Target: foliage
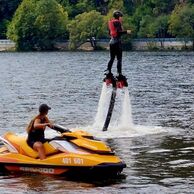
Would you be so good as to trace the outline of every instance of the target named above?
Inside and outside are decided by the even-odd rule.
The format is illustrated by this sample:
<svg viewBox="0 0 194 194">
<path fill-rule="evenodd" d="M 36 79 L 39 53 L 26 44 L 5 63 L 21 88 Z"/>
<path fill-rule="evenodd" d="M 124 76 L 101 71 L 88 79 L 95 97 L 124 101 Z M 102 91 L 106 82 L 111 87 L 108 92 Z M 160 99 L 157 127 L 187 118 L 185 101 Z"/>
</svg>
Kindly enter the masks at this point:
<svg viewBox="0 0 194 194">
<path fill-rule="evenodd" d="M 1 21 L 0 24 L 0 39 L 2 39 L 6 38 L 6 35 L 7 27 L 9 23 L 9 21 L 5 19 Z"/>
<path fill-rule="evenodd" d="M 59 4 L 54 0 L 24 0 L 19 7 L 16 12 L 11 23 L 8 28 L 8 32 L 7 34 L 10 39 L 16 42 L 16 46 L 18 50 L 31 50 L 36 49 L 43 50 L 53 49 L 53 40 L 54 40 L 60 37 L 61 38 L 67 37 L 67 32 L 66 27 L 68 18 L 67 14 Z"/>
<path fill-rule="evenodd" d="M 124 5 L 123 0 L 110 0 L 109 7 L 110 8 L 115 10 L 119 10 L 124 11 Z"/>
<path fill-rule="evenodd" d="M 150 37 L 150 25 L 153 20 L 153 18 L 149 15 L 147 15 L 143 17 L 140 22 L 139 27 L 140 25 L 138 33 L 138 37 Z"/>
<path fill-rule="evenodd" d="M 148 8 L 144 5 L 139 6 L 138 8 L 136 8 L 135 12 L 132 17 L 132 22 L 135 27 L 135 32 L 139 33 L 138 32 L 140 31 L 141 25 L 145 25 L 143 23 L 145 22 L 142 20 L 145 20 L 144 17 L 147 17 L 152 15 L 152 11 L 151 8 Z"/>
<path fill-rule="evenodd" d="M 71 21 L 68 27 L 70 35 L 70 48 L 74 49 L 80 42 L 83 42 L 89 38 L 93 37 L 97 38 L 101 36 L 102 36 L 103 30 L 102 25 L 103 21 L 103 17 L 99 12 L 95 11 L 89 11 L 91 12 L 86 12 L 75 17 L 75 19 Z"/>
<path fill-rule="evenodd" d="M 132 15 L 134 11 L 134 2 L 130 0 L 124 0 L 123 3 L 123 5 L 127 14 L 130 15 Z"/>
<path fill-rule="evenodd" d="M 67 11 L 70 18 L 73 18 L 78 15 L 82 13 L 91 11 L 91 10 L 95 9 L 95 3 L 93 1 L 89 0 L 70 0 L 72 1 L 68 0 L 58 0 L 58 1 Z"/>
<path fill-rule="evenodd" d="M 151 20 L 154 21 L 150 23 L 149 28 L 150 32 L 149 32 L 151 37 L 164 38 L 168 36 L 168 24 L 169 16 L 167 15 L 162 15 L 158 17 L 155 20 Z"/>
<path fill-rule="evenodd" d="M 10 20 L 9 19 L 11 18 L 18 6 L 21 2 L 23 0 L 0 0 L 0 21 L 4 19 Z"/>
<path fill-rule="evenodd" d="M 172 13 L 171 17 L 170 15 L 169 26 L 169 32 L 173 34 L 174 36 L 181 37 L 190 38 L 194 38 L 194 5 L 190 6 L 191 5 L 178 5 Z"/>
<path fill-rule="evenodd" d="M 70 38 L 71 47 L 74 48 L 80 43 L 85 41 L 92 36 L 99 38 L 109 38 L 107 26 L 108 21 L 112 16 L 113 10 L 120 10 L 124 13 L 123 22 L 124 29 L 132 29 L 132 37 L 138 38 L 157 37 L 185 37 L 189 38 L 194 37 L 194 23 L 193 19 L 194 9 L 194 0 L 144 0 L 22 0 L 0 0 L 0 38 L 4 38 L 8 27 L 7 37 L 15 41 L 18 49 L 32 50 L 33 49 L 52 49 L 54 40 L 59 39 Z M 11 21 L 10 25 L 7 24 Z M 15 13 L 13 18 L 14 11 Z"/>
<path fill-rule="evenodd" d="M 0 0 L 0 38 L 1 38 L 5 39 L 6 37 L 6 33 L 8 24 L 10 20 L 14 13 L 21 1 L 22 0 L 9 0 L 11 1 L 5 0 Z"/>
<path fill-rule="evenodd" d="M 165 14 L 167 14 L 171 12 L 176 4 L 177 3 L 180 1 L 176 0 L 170 0 L 172 1 L 166 0 L 150 0 L 150 8 L 151 6 L 153 10 L 153 14 L 156 16 L 159 16 Z"/>
</svg>

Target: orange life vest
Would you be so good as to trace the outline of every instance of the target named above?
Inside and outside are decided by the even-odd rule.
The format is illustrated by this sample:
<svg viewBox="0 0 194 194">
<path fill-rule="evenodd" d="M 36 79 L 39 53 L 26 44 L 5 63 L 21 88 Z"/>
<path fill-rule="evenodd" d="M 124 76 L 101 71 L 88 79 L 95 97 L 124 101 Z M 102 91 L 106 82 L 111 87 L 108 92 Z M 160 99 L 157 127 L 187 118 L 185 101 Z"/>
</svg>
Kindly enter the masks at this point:
<svg viewBox="0 0 194 194">
<path fill-rule="evenodd" d="M 121 20 L 119 19 L 111 19 L 108 23 L 109 33 L 110 31 L 110 36 L 114 38 L 118 36 L 117 28 L 114 26 L 114 22 L 120 22 L 121 24 Z"/>
</svg>

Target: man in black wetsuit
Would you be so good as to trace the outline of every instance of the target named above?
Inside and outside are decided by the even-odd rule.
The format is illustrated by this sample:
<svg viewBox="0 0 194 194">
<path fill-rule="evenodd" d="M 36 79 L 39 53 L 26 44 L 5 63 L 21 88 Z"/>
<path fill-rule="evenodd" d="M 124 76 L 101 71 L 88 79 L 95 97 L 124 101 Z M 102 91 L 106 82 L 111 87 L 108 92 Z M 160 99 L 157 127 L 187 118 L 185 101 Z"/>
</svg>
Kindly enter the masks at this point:
<svg viewBox="0 0 194 194">
<path fill-rule="evenodd" d="M 113 12 L 113 16 L 114 18 L 109 21 L 109 26 L 108 24 L 109 29 L 109 33 L 111 38 L 109 43 L 110 49 L 110 60 L 109 60 L 107 69 L 105 73 L 106 75 L 111 74 L 112 65 L 113 65 L 115 57 L 117 57 L 117 69 L 118 77 L 122 76 L 122 49 L 121 36 L 124 34 L 131 34 L 131 30 L 128 30 L 124 31 L 122 27 L 121 19 L 123 15 L 122 12 L 117 10 Z"/>
</svg>

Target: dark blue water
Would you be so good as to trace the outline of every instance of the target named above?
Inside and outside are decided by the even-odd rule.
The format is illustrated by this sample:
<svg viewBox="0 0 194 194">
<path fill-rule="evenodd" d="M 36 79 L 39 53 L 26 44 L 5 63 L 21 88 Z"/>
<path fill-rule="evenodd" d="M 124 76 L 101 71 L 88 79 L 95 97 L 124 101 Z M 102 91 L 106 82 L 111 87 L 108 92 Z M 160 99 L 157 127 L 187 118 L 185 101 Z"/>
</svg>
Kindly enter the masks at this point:
<svg viewBox="0 0 194 194">
<path fill-rule="evenodd" d="M 115 131 L 108 130 L 105 136 L 105 140 L 126 163 L 128 167 L 123 171 L 126 176 L 113 180 L 69 180 L 64 177 L 54 177 L 38 175 L 29 175 L 21 176 L 14 175 L 0 176 L 0 193 L 7 193 L 119 193 L 192 193 L 194 188 L 194 135 L 193 130 L 194 126 L 193 122 L 194 118 L 194 53 L 170 52 L 150 52 L 125 52 L 123 62 L 123 72 L 128 78 L 131 101 L 133 121 L 137 131 L 135 132 L 128 131 L 127 136 L 123 137 L 114 136 Z M 103 74 L 109 56 L 108 52 L 77 52 L 73 53 L 69 52 L 46 52 L 40 53 L 37 52 L 33 53 L 0 53 L 0 135 L 2 135 L 7 131 L 13 131 L 17 133 L 21 133 L 25 132 L 25 128 L 29 121 L 37 112 L 38 107 L 40 103 L 48 103 L 52 108 L 49 114 L 50 119 L 69 128 L 92 126 L 96 113 L 102 85 Z M 102 136 L 101 131 L 98 135 Z"/>
</svg>

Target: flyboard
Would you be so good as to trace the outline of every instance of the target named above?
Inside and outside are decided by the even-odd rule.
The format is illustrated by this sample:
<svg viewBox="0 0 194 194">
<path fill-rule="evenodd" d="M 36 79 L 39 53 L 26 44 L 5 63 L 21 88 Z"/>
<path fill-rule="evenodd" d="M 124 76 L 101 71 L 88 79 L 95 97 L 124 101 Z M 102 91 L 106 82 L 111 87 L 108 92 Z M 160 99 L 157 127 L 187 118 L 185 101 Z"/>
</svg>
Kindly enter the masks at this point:
<svg viewBox="0 0 194 194">
<path fill-rule="evenodd" d="M 109 105 L 108 110 L 105 121 L 103 127 L 102 131 L 106 131 L 108 130 L 108 126 L 109 126 L 113 111 L 116 98 L 117 90 L 117 88 L 121 89 L 125 87 L 128 87 L 127 78 L 125 76 L 121 75 L 114 77 L 112 73 L 109 73 L 105 75 L 107 76 L 102 80 L 107 84 L 105 85 L 109 87 L 111 84 L 112 88 L 112 92 Z"/>
</svg>

